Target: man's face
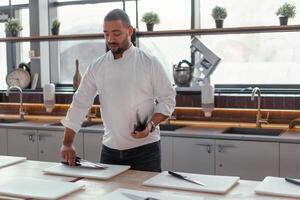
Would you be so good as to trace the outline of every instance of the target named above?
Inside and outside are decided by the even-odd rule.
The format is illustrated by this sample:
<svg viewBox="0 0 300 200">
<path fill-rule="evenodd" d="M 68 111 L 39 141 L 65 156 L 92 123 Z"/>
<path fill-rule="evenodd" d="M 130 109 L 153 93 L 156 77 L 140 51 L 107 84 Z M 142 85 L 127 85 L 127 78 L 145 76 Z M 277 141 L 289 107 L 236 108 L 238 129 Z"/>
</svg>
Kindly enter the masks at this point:
<svg viewBox="0 0 300 200">
<path fill-rule="evenodd" d="M 104 34 L 106 41 L 107 46 L 109 47 L 112 52 L 116 54 L 120 54 L 122 53 L 129 47 L 130 43 L 130 39 L 132 32 L 133 31 L 131 26 L 128 27 L 124 26 L 124 25 L 121 20 L 115 20 L 111 21 L 104 21 L 104 27 L 103 25 Z"/>
</svg>

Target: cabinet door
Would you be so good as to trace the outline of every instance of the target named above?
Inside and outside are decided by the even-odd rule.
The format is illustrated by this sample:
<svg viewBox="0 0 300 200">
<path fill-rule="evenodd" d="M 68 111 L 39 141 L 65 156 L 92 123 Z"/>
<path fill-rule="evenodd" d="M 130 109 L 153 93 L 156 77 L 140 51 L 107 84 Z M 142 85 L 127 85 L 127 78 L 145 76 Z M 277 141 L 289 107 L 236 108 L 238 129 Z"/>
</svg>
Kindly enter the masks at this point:
<svg viewBox="0 0 300 200">
<path fill-rule="evenodd" d="M 161 136 L 161 152 L 162 170 L 166 171 L 169 170 L 173 170 L 173 137 Z"/>
<path fill-rule="evenodd" d="M 10 129 L 7 130 L 8 142 L 8 155 L 12 156 L 16 156 L 27 157 L 28 160 L 38 160 L 38 149 L 37 132 L 36 130 Z"/>
<path fill-rule="evenodd" d="M 240 141 L 224 140 L 216 140 L 216 175 L 229 175 L 238 176 L 243 179 L 254 180 L 262 180 L 266 176 L 279 176 L 279 143 L 271 142 Z"/>
<path fill-rule="evenodd" d="M 7 129 L 3 128 L 0 128 L 0 155 L 7 155 Z"/>
<path fill-rule="evenodd" d="M 300 148 L 300 144 L 294 144 L 284 143 L 280 143 L 280 176 L 285 177 L 287 177 L 300 178 L 300 153 L 299 155 Z"/>
<path fill-rule="evenodd" d="M 214 174 L 214 140 L 207 139 L 189 138 L 179 138 L 173 137 L 173 167 L 175 171 L 176 171 L 205 174 Z"/>
<path fill-rule="evenodd" d="M 44 161 L 59 162 L 61 161 L 60 150 L 62 142 L 64 131 L 51 131 L 39 130 L 38 133 L 38 148 L 39 152 L 38 157 L 40 161 Z M 76 154 L 81 157 L 83 156 L 83 138 L 82 133 L 78 132 L 75 136 L 74 145 L 76 149 Z"/>
<path fill-rule="evenodd" d="M 83 136 L 84 138 L 84 158 L 87 160 L 98 163 L 100 162 L 100 158 L 102 147 L 102 138 L 103 134 L 101 133 L 92 133 L 84 132 Z"/>
</svg>

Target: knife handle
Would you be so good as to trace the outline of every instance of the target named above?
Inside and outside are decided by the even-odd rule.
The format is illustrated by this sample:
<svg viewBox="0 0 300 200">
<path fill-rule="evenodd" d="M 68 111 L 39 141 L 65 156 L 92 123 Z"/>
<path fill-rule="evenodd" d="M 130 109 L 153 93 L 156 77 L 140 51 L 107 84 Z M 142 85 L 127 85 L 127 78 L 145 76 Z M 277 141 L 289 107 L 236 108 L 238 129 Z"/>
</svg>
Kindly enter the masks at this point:
<svg viewBox="0 0 300 200">
<path fill-rule="evenodd" d="M 286 177 L 285 179 L 286 181 L 300 186 L 300 181 L 298 181 L 294 179 Z"/>
<path fill-rule="evenodd" d="M 179 178 L 184 179 L 185 177 L 177 173 L 170 171 L 168 171 L 169 174 L 175 177 Z"/>
</svg>

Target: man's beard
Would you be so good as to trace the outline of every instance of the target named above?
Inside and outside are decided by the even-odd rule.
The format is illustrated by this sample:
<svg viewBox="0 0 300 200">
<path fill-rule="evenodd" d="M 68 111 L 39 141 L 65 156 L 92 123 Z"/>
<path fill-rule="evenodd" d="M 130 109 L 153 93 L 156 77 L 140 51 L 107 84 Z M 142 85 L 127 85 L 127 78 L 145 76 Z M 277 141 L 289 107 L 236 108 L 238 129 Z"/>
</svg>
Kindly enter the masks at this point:
<svg viewBox="0 0 300 200">
<path fill-rule="evenodd" d="M 119 47 L 116 51 L 112 51 L 113 54 L 122 54 L 125 50 L 123 48 Z"/>
</svg>

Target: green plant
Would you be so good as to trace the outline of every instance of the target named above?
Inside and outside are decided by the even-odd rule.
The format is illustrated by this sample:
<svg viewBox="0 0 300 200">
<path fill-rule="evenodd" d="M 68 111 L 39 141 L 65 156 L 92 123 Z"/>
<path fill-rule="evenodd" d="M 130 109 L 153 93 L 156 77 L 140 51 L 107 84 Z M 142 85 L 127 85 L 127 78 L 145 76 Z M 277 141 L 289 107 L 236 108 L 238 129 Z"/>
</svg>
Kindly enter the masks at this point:
<svg viewBox="0 0 300 200">
<path fill-rule="evenodd" d="M 151 11 L 152 12 L 148 12 L 143 15 L 142 20 L 144 22 L 147 24 L 158 24 L 160 23 L 160 19 L 157 13 L 155 13 Z"/>
<path fill-rule="evenodd" d="M 296 13 L 296 9 L 295 5 L 289 4 L 290 3 L 286 3 L 283 5 L 277 10 L 276 15 L 278 16 L 290 18 L 294 18 Z"/>
<path fill-rule="evenodd" d="M 211 14 L 214 19 L 217 20 L 224 20 L 227 16 L 227 12 L 226 8 L 217 6 L 212 9 L 212 14 Z"/>
<path fill-rule="evenodd" d="M 5 24 L 5 30 L 6 32 L 10 32 L 13 35 L 17 35 L 19 31 L 23 30 L 23 28 L 20 21 L 17 19 L 13 18 L 9 18 L 7 22 Z"/>
<path fill-rule="evenodd" d="M 52 22 L 52 28 L 56 28 L 56 29 L 60 27 L 60 23 L 58 19 L 54 19 Z"/>
</svg>

